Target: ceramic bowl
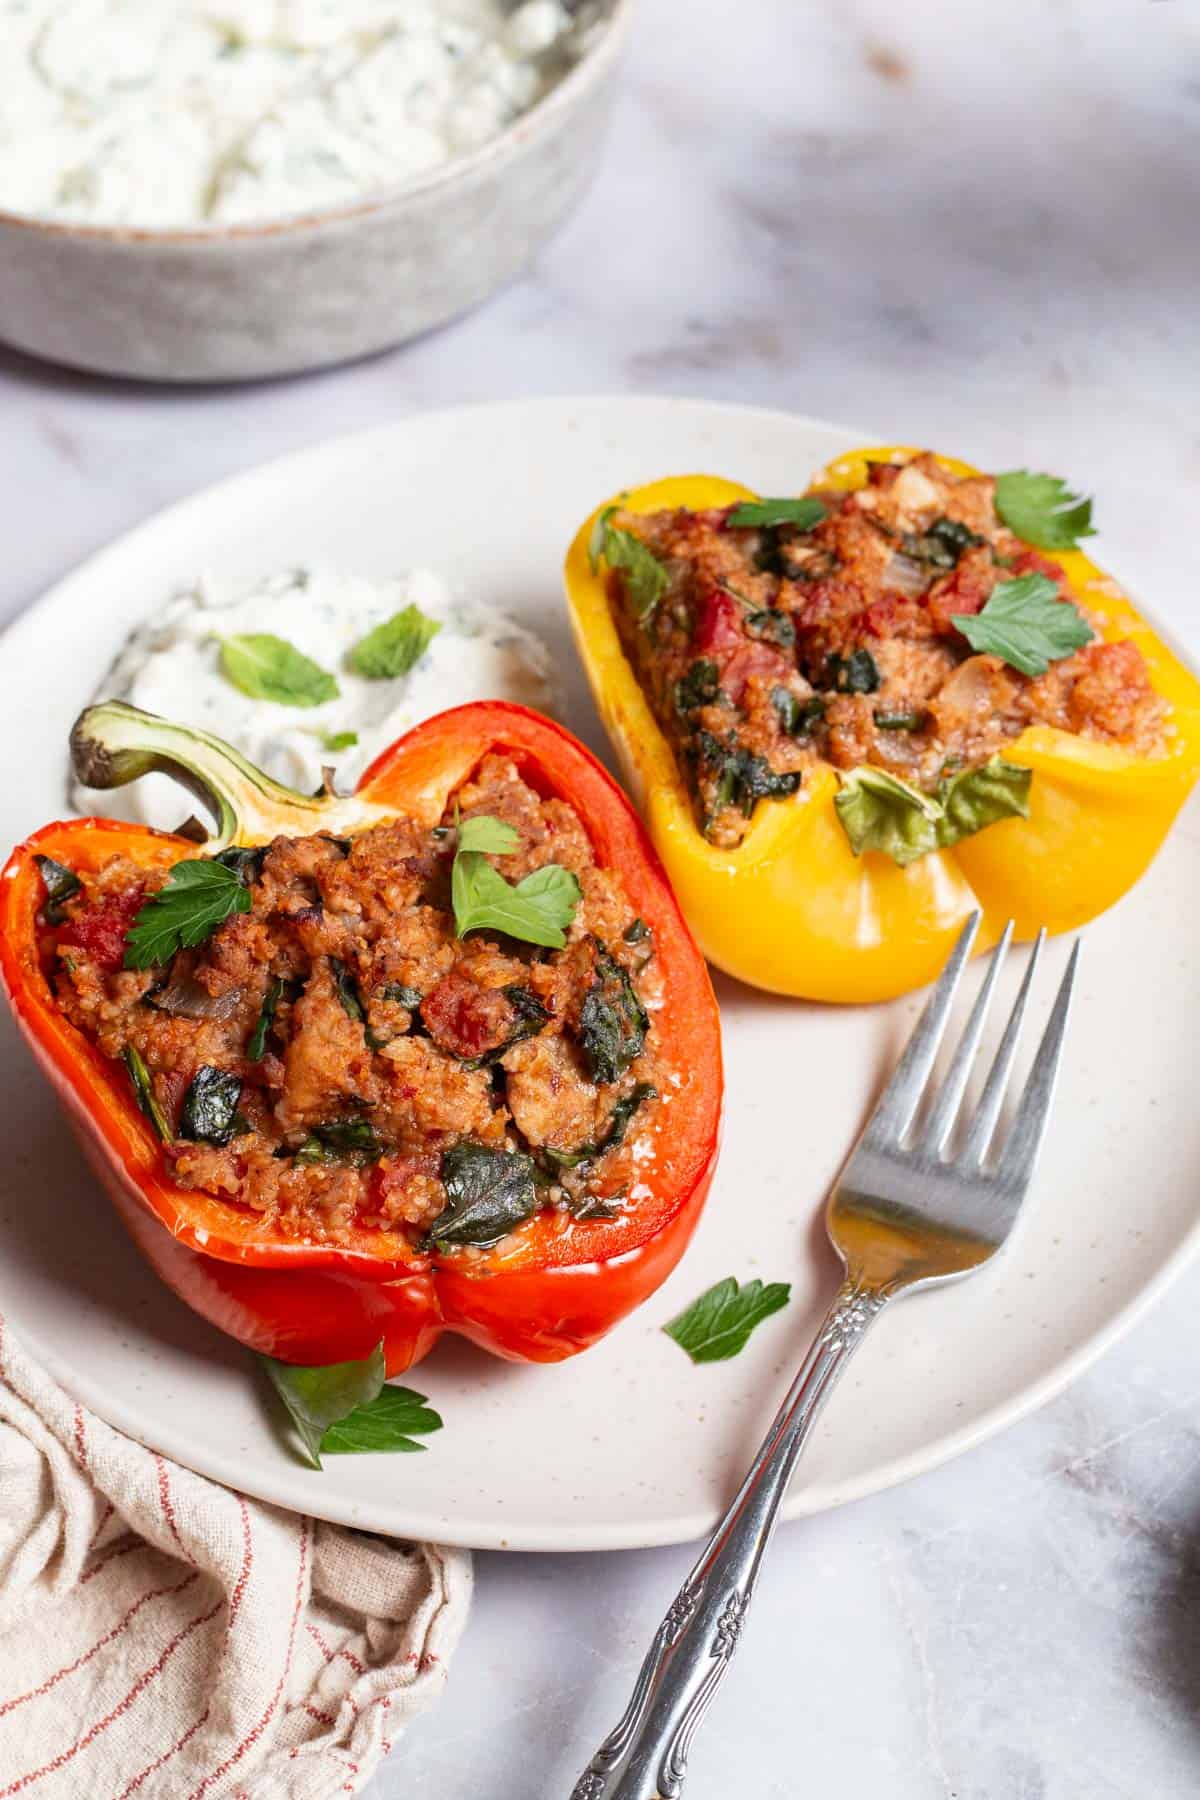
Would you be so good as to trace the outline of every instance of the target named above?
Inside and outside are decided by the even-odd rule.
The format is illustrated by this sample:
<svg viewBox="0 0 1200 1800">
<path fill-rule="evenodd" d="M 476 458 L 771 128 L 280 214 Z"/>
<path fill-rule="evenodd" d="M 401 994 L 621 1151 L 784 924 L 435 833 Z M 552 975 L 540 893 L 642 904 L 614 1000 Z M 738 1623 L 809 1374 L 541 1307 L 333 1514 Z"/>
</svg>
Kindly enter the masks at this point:
<svg viewBox="0 0 1200 1800">
<path fill-rule="evenodd" d="M 581 60 L 529 111 L 481 150 L 337 210 L 236 227 L 153 230 L 63 224 L 0 211 L 0 337 L 21 350 L 70 366 L 105 374 L 165 382 L 211 382 L 279 376 L 336 364 L 398 344 L 479 304 L 527 265 L 579 201 L 598 165 L 632 0 L 609 0 L 607 21 Z"/>
</svg>

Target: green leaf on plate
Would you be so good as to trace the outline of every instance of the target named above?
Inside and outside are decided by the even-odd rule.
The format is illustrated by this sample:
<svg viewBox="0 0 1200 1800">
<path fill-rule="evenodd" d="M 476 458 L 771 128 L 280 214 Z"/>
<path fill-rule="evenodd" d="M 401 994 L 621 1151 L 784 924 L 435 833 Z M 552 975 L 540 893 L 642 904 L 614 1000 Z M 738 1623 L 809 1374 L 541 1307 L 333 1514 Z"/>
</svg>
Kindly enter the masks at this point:
<svg viewBox="0 0 1200 1800">
<path fill-rule="evenodd" d="M 735 1278 L 729 1277 L 717 1283 L 662 1329 L 686 1351 L 694 1364 L 729 1359 L 740 1353 L 753 1331 L 762 1321 L 785 1306 L 790 1298 L 790 1283 L 770 1283 L 765 1285 L 757 1278 L 740 1286 Z"/>
<path fill-rule="evenodd" d="M 284 638 L 268 633 L 237 635 L 221 640 L 220 663 L 222 672 L 231 683 L 247 696 L 297 708 L 315 707 L 338 696 L 339 689 L 335 678 Z"/>
<path fill-rule="evenodd" d="M 410 1453 L 424 1451 L 428 1446 L 413 1441 L 415 1437 L 429 1434 L 444 1428 L 441 1416 L 426 1404 L 426 1396 L 408 1388 L 386 1385 L 373 1401 L 357 1406 L 346 1418 L 328 1427 L 320 1445 L 321 1454 Z"/>
<path fill-rule="evenodd" d="M 358 746 L 359 740 L 358 732 L 350 730 L 336 732 L 321 732 L 320 737 L 323 748 L 331 752 L 337 752 Z"/>
<path fill-rule="evenodd" d="M 972 615 L 951 615 L 952 622 L 977 652 L 995 654 L 1030 678 L 1044 674 L 1052 661 L 1063 659 L 1091 641 L 1094 633 L 1074 604 L 1061 598 L 1057 584 L 1044 574 L 1033 573 L 997 584 L 980 613 Z"/>
<path fill-rule="evenodd" d="M 330 1428 L 345 1421 L 357 1408 L 369 1406 L 380 1395 L 386 1377 L 382 1340 L 367 1358 L 316 1367 L 294 1366 L 263 1355 L 260 1359 L 291 1420 L 310 1468 L 320 1469 L 325 1437 Z"/>
<path fill-rule="evenodd" d="M 1018 537 L 1030 544 L 1047 550 L 1068 550 L 1076 548 L 1080 538 L 1093 535 L 1091 499 L 1074 494 L 1061 478 L 1045 473 L 1017 470 L 997 475 L 995 487 L 995 510 L 1002 522 Z"/>
<path fill-rule="evenodd" d="M 358 642 L 349 653 L 348 666 L 358 675 L 371 679 L 394 679 L 410 673 L 441 628 L 441 622 L 430 617 L 414 604 L 409 604 L 374 629 Z"/>
</svg>

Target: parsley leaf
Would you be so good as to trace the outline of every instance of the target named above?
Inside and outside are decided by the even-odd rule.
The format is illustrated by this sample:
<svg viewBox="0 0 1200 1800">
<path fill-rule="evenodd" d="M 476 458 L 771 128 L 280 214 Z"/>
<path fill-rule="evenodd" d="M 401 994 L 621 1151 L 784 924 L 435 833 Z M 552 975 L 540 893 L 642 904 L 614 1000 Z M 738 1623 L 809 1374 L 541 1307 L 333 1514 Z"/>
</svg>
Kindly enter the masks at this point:
<svg viewBox="0 0 1200 1800">
<path fill-rule="evenodd" d="M 365 1359 L 315 1367 L 297 1367 L 265 1356 L 259 1357 L 297 1432 L 307 1465 L 320 1470 L 322 1454 L 392 1451 L 411 1452 L 425 1447 L 411 1442 L 414 1435 L 425 1435 L 442 1427 L 441 1417 L 425 1405 L 424 1396 L 406 1388 L 386 1388 L 382 1341 Z"/>
<path fill-rule="evenodd" d="M 200 944 L 231 914 L 251 911 L 251 895 L 234 870 L 213 859 L 191 859 L 173 865 L 166 884 L 140 908 L 126 937 L 124 965 L 127 969 L 143 970 L 167 961 L 182 948 Z"/>
<path fill-rule="evenodd" d="M 461 939 L 472 929 L 491 928 L 524 941 L 555 949 L 565 946 L 565 929 L 570 925 L 581 897 L 581 888 L 574 874 L 560 865 L 548 863 L 513 886 L 487 861 L 485 853 L 506 855 L 516 848 L 520 839 L 513 827 L 494 817 L 482 815 L 463 821 L 459 827 L 458 848 L 452 870 L 451 891 L 457 934 Z"/>
<path fill-rule="evenodd" d="M 517 849 L 520 841 L 519 834 L 513 826 L 491 815 L 478 815 L 459 822 L 457 847 L 460 852 L 476 852 L 496 854 L 509 854 Z"/>
<path fill-rule="evenodd" d="M 220 664 L 222 672 L 233 685 L 250 697 L 300 708 L 315 707 L 338 696 L 339 689 L 335 678 L 286 640 L 270 633 L 234 635 L 221 641 Z"/>
<path fill-rule="evenodd" d="M 1023 541 L 1044 549 L 1067 550 L 1076 548 L 1080 538 L 1093 535 L 1091 499 L 1073 494 L 1061 478 L 1049 474 L 1018 470 L 997 475 L 995 489 L 995 510 L 1002 522 Z"/>
<path fill-rule="evenodd" d="M 610 507 L 600 514 L 593 530 L 588 552 L 594 570 L 602 556 L 610 568 L 623 576 L 627 598 L 641 625 L 647 625 L 667 590 L 669 579 L 666 567 L 641 540 L 632 533 L 609 523 L 610 515 L 618 509 Z"/>
<path fill-rule="evenodd" d="M 319 734 L 323 748 L 331 752 L 337 752 L 358 746 L 359 740 L 358 733 L 352 730 L 347 730 L 338 732 L 323 732 Z"/>
<path fill-rule="evenodd" d="M 789 525 L 802 532 L 810 531 L 826 517 L 826 508 L 819 500 L 809 497 L 794 498 L 774 498 L 736 504 L 728 516 L 727 524 L 735 529 L 750 528 L 764 528 Z"/>
<path fill-rule="evenodd" d="M 790 1298 L 790 1283 L 763 1284 L 758 1278 L 741 1285 L 731 1277 L 718 1282 L 663 1328 L 686 1352 L 695 1364 L 729 1359 L 740 1353 L 757 1325 L 787 1304 Z"/>
<path fill-rule="evenodd" d="M 339 1454 L 389 1452 L 422 1452 L 428 1447 L 412 1439 L 442 1429 L 443 1421 L 440 1415 L 426 1404 L 426 1396 L 406 1387 L 385 1385 L 374 1401 L 357 1407 L 346 1418 L 331 1425 L 320 1442 L 323 1454 Z"/>
<path fill-rule="evenodd" d="M 952 622 L 976 651 L 996 655 L 1024 674 L 1033 678 L 1045 673 L 1051 661 L 1061 660 L 1092 640 L 1093 632 L 1074 604 L 1060 599 L 1058 586 L 1044 574 L 1034 573 L 997 584 L 981 612 L 975 615 L 951 615 Z"/>
<path fill-rule="evenodd" d="M 431 618 L 414 604 L 409 604 L 374 629 L 358 642 L 349 653 L 348 665 L 353 672 L 368 679 L 394 679 L 409 673 L 441 629 L 441 622 Z"/>
</svg>

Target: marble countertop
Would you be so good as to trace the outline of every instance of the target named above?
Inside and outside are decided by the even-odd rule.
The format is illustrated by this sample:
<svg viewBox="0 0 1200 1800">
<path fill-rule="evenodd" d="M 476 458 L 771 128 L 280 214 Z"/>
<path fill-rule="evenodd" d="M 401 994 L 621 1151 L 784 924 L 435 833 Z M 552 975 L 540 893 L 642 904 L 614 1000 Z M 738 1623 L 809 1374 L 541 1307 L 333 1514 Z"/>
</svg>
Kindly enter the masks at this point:
<svg viewBox="0 0 1200 1800">
<path fill-rule="evenodd" d="M 862 424 L 864 436 L 953 446 L 987 466 L 1050 466 L 1098 494 L 1109 563 L 1127 569 L 1194 652 L 1200 652 L 1200 566 L 1176 519 L 1196 517 L 1200 461 L 1196 296 L 1200 281 L 1200 14 L 1173 0 L 1034 0 L 801 5 L 795 0 L 644 0 L 605 170 L 582 210 L 529 276 L 472 318 L 389 357 L 303 381 L 253 389 L 157 391 L 76 377 L 0 351 L 0 491 L 8 496 L 0 618 L 12 615 L 87 552 L 185 492 L 281 452 L 431 405 L 545 392 L 652 390 L 756 401 Z M 780 1532 L 740 1655 L 693 1756 L 689 1800 L 831 1792 L 903 1800 L 1182 1800 L 1200 1790 L 1200 1274 L 1191 1271 L 1129 1338 L 1060 1399 L 1001 1438 L 922 1481 Z M 565 1800 L 580 1763 L 619 1711 L 648 1636 L 691 1557 L 685 1549 L 603 1557 L 480 1557 L 478 1607 L 441 1707 L 416 1725 L 368 1790 L 371 1799 Z"/>
</svg>

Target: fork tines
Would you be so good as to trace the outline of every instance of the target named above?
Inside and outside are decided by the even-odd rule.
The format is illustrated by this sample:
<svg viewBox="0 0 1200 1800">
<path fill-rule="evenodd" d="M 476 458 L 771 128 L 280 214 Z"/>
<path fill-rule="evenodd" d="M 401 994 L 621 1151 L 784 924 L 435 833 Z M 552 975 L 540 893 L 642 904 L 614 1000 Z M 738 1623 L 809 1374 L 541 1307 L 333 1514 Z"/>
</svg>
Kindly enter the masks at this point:
<svg viewBox="0 0 1200 1800">
<path fill-rule="evenodd" d="M 1014 932 L 1010 919 L 992 953 L 989 967 L 940 1086 L 930 1082 L 960 982 L 979 929 L 981 913 L 971 914 L 871 1119 L 863 1142 L 877 1148 L 898 1147 L 906 1138 L 924 1102 L 929 1104 L 927 1116 L 918 1127 L 911 1148 L 930 1157 L 941 1157 L 959 1116 L 997 983 Z M 1062 1052 L 1080 947 L 1076 941 L 996 1168 L 999 1178 L 1025 1185 L 1042 1141 Z M 982 1168 L 998 1124 L 1018 1046 L 1026 1007 L 1046 935 L 1044 928 L 1038 933 L 1015 1001 L 955 1164 L 965 1171 Z"/>
</svg>

